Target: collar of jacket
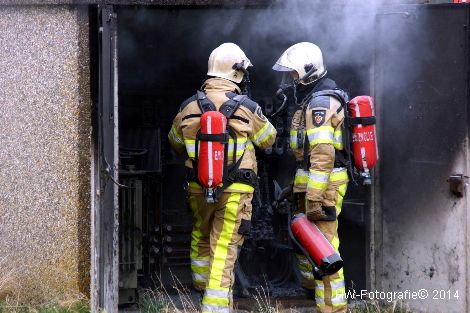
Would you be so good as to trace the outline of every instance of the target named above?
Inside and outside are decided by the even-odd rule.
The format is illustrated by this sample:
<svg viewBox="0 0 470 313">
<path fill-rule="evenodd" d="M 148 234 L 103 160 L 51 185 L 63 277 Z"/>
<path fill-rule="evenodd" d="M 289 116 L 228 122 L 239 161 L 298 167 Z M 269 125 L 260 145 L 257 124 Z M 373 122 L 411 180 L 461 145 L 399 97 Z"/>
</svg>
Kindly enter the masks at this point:
<svg viewBox="0 0 470 313">
<path fill-rule="evenodd" d="M 306 97 L 313 93 L 320 91 L 326 90 L 330 90 L 336 88 L 337 88 L 336 82 L 329 78 L 322 78 L 317 82 L 313 84 L 309 85 L 302 85 L 300 84 L 296 87 L 298 87 L 297 92 L 297 98 L 301 101 Z"/>
<path fill-rule="evenodd" d="M 201 88 L 203 90 L 207 93 L 212 92 L 226 92 L 230 91 L 234 92 L 238 94 L 241 94 L 241 89 L 234 83 L 226 79 L 220 78 L 208 78 L 204 83 Z"/>
</svg>

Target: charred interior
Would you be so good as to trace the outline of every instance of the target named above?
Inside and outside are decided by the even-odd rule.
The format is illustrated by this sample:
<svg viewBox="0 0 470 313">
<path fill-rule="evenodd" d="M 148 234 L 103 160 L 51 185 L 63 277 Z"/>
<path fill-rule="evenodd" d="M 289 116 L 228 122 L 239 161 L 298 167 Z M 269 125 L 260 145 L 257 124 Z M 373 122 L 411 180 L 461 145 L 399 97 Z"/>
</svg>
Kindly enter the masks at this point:
<svg viewBox="0 0 470 313">
<path fill-rule="evenodd" d="M 329 76 L 351 95 L 370 94 L 369 76 L 371 51 L 363 51 L 351 60 L 334 59 L 336 47 L 332 46 L 329 33 L 325 31 L 311 33 L 293 30 L 296 26 L 300 31 L 303 25 L 278 26 L 268 31 L 266 21 L 281 13 L 291 14 L 284 8 L 255 8 L 239 9 L 204 7 L 122 7 L 118 9 L 119 127 L 120 183 L 125 186 L 119 191 L 120 217 L 120 232 L 119 236 L 120 304 L 136 303 L 139 288 L 158 285 L 173 286 L 176 279 L 184 285 L 191 286 L 189 255 L 192 217 L 187 208 L 184 188 L 186 173 L 184 165 L 185 155 L 176 155 L 170 150 L 167 135 L 180 104 L 200 87 L 207 71 L 207 59 L 212 49 L 223 42 L 235 42 L 243 48 L 254 65 L 250 72 L 252 98 L 260 104 L 268 117 L 277 109 L 281 102 L 273 96 L 281 78 L 270 69 L 282 51 L 295 42 L 312 41 L 324 47 Z M 252 294 L 257 286 L 266 286 L 273 297 L 303 296 L 292 245 L 287 234 L 287 215 L 285 210 L 272 206 L 276 195 L 275 180 L 281 188 L 288 185 L 293 176 L 295 161 L 288 147 L 288 132 L 294 106 L 290 105 L 288 111 L 272 120 L 279 137 L 271 150 L 257 151 L 259 183 L 253 202 L 253 227 L 240 252 L 235 271 L 236 276 L 235 295 L 241 297 Z M 369 188 L 350 184 L 340 221 L 339 231 L 341 243 L 340 251 L 345 261 L 345 275 L 348 288 L 364 289 L 366 282 L 366 220 L 369 207 Z"/>
</svg>

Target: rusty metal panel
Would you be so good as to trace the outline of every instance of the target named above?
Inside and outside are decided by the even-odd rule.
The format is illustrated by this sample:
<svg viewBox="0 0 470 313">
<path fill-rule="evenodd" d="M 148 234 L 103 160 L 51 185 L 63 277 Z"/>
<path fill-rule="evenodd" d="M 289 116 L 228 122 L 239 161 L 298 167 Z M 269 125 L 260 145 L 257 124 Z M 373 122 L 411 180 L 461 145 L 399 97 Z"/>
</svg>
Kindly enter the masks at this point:
<svg viewBox="0 0 470 313">
<path fill-rule="evenodd" d="M 466 174 L 467 147 L 468 67 L 468 6 L 430 5 L 398 7 L 380 13 L 377 17 L 376 79 L 375 83 L 376 99 L 380 113 L 380 208 L 378 232 L 383 239 L 377 255 L 377 288 L 381 291 L 412 291 L 426 290 L 428 297 L 409 301 L 413 308 L 433 312 L 466 312 L 468 308 L 466 293 L 467 268 L 466 263 L 466 223 L 467 205 L 465 197 L 458 197 L 451 192 L 447 180 L 453 174 Z"/>
</svg>

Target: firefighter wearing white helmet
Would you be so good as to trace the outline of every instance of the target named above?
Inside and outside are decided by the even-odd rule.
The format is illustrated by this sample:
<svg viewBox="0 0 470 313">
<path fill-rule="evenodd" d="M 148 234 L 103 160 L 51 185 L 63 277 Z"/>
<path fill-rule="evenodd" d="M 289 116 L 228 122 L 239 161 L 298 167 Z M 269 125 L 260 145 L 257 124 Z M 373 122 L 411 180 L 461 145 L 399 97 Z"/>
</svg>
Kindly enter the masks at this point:
<svg viewBox="0 0 470 313">
<path fill-rule="evenodd" d="M 342 103 L 348 97 L 342 90 L 338 89 L 334 81 L 326 77 L 327 71 L 323 63 L 322 51 L 315 44 L 307 42 L 301 42 L 290 47 L 284 52 L 273 67 L 274 71 L 280 71 L 291 78 L 291 83 L 287 85 L 285 76 L 280 89 L 292 88 L 298 108 L 293 117 L 290 132 L 290 146 L 294 152 L 298 164 L 294 180 L 293 190 L 295 195 L 297 207 L 295 213 L 305 213 L 310 221 L 316 225 L 338 252 L 339 240 L 337 230 L 338 223 L 337 218 L 340 213 L 348 182 L 348 176 L 343 148 L 341 127 L 344 120 L 344 113 L 342 109 Z M 299 268 L 303 278 L 302 284 L 305 288 L 314 290 L 317 308 L 322 312 L 347 312 L 347 301 L 344 296 L 345 292 L 343 269 L 339 270 L 336 274 L 325 276 L 321 279 L 314 277 L 311 264 L 303 254 L 296 254 L 299 262 Z"/>
<path fill-rule="evenodd" d="M 212 51 L 209 57 L 208 64 L 208 70 L 207 75 L 210 76 L 224 78 L 236 83 L 241 83 L 245 75 L 247 68 L 252 64 L 240 47 L 232 43 L 224 43 Z"/>
<path fill-rule="evenodd" d="M 182 103 L 168 136 L 171 145 L 177 151 L 186 151 L 188 158 L 185 165 L 189 168 L 188 182 L 189 204 L 194 216 L 190 255 L 193 284 L 196 289 L 204 292 L 201 312 L 230 312 L 232 308 L 233 267 L 237 258 L 238 247 L 243 243 L 244 236 L 250 231 L 252 208 L 251 203 L 255 184 L 257 180 L 257 168 L 254 145 L 264 149 L 273 145 L 276 135 L 276 130 L 263 114 L 259 105 L 242 93 L 242 87 L 248 87 L 248 67 L 251 63 L 242 50 L 234 43 L 225 43 L 214 49 L 209 58 L 207 78 L 196 94 Z M 207 202 L 207 190 L 200 179 L 201 169 L 198 151 L 201 125 L 201 113 L 219 111 L 227 118 L 227 129 L 232 131 L 233 136 L 222 140 L 227 147 L 222 156 L 228 162 L 224 165 L 223 184 L 216 189 L 216 202 Z"/>
</svg>

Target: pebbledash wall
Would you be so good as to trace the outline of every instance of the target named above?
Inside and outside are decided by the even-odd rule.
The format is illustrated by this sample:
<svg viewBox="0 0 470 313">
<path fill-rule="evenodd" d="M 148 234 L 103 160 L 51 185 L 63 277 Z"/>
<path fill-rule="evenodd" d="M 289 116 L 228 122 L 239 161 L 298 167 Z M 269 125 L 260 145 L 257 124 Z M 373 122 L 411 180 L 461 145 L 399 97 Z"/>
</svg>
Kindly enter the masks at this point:
<svg viewBox="0 0 470 313">
<path fill-rule="evenodd" d="M 91 117 L 89 57 L 89 22 L 87 6 L 49 5 L 0 5 L 0 294 L 10 293 L 30 302 L 47 298 L 79 293 L 88 294 L 90 286 L 90 151 Z"/>
</svg>

